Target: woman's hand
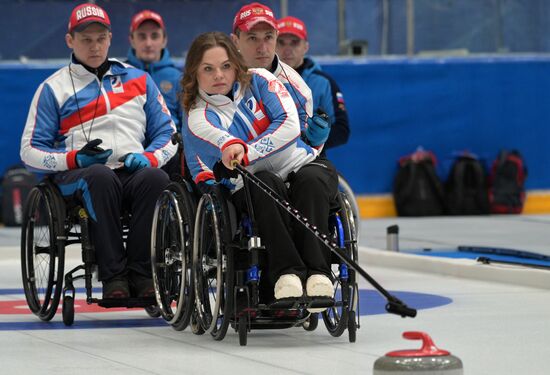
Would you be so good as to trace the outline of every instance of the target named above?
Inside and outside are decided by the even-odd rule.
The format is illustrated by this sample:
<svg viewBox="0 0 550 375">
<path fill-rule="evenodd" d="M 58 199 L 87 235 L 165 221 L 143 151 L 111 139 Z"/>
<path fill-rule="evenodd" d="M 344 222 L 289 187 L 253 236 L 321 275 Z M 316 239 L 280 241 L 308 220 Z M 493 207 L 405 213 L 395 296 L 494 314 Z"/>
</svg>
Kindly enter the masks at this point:
<svg viewBox="0 0 550 375">
<path fill-rule="evenodd" d="M 244 145 L 237 143 L 228 146 L 222 153 L 222 162 L 227 169 L 233 170 L 234 168 L 231 162 L 235 159 L 240 165 L 242 162 L 242 160 L 245 154 L 245 150 Z"/>
</svg>

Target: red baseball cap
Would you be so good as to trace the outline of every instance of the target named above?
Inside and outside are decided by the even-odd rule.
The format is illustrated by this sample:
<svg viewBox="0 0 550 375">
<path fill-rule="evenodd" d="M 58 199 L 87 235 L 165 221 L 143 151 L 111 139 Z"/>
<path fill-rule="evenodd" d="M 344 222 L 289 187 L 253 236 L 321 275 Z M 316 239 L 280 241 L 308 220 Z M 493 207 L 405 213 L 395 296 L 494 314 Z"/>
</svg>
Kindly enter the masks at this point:
<svg viewBox="0 0 550 375">
<path fill-rule="evenodd" d="M 111 25 L 109 17 L 106 11 L 97 5 L 89 3 L 85 3 L 77 6 L 72 11 L 68 25 L 68 32 L 70 33 L 74 31 L 81 31 L 85 29 L 89 24 L 94 23 L 99 23 L 106 27 L 107 29 L 111 30 Z"/>
<path fill-rule="evenodd" d="M 305 25 L 303 21 L 297 18 L 290 16 L 288 16 L 283 18 L 278 21 L 277 28 L 280 34 L 290 34 L 294 35 L 303 40 L 307 40 L 307 30 Z"/>
<path fill-rule="evenodd" d="M 152 21 L 156 23 L 165 31 L 165 25 L 163 20 L 161 16 L 157 13 L 153 11 L 149 10 L 143 10 L 133 16 L 130 27 L 130 33 L 132 33 L 140 27 L 143 22 L 148 21 Z"/>
<path fill-rule="evenodd" d="M 234 19 L 233 25 L 233 29 L 234 33 L 237 29 L 247 32 L 251 29 L 257 24 L 263 22 L 267 23 L 275 29 L 277 29 L 277 23 L 272 10 L 268 7 L 259 3 L 255 2 L 250 4 L 243 6 L 237 13 Z"/>
</svg>

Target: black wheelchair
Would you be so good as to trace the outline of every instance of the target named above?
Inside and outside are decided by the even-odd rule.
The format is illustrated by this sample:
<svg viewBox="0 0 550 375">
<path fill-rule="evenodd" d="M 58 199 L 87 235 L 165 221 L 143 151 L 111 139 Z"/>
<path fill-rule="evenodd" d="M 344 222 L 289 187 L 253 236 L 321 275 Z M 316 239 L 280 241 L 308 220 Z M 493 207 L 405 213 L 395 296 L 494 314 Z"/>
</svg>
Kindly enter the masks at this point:
<svg viewBox="0 0 550 375">
<path fill-rule="evenodd" d="M 311 298 L 305 297 L 284 299 L 269 303 L 261 300 L 259 288 L 262 259 L 265 251 L 254 227 L 253 208 L 249 203 L 248 214 L 238 215 L 225 188 L 218 186 L 208 194 L 198 195 L 184 178 L 168 186 L 157 202 L 152 231 L 152 263 L 157 302 L 162 317 L 178 331 L 190 324 L 195 334 L 210 333 L 215 340 L 223 340 L 230 326 L 238 332 L 240 345 L 246 345 L 248 332 L 252 329 L 273 329 L 300 326 L 307 330 L 315 330 L 318 324 L 318 314 L 308 312 L 308 308 L 326 308 L 321 314 L 330 335 L 338 337 L 348 330 L 350 342 L 354 342 L 359 325 L 358 290 L 355 271 L 335 256 L 332 267 L 335 291 L 333 298 Z M 328 218 L 331 229 L 328 240 L 333 242 L 352 259 L 356 261 L 358 257 L 355 220 L 350 203 L 345 193 L 339 192 L 337 203 Z M 249 184 L 245 178 L 245 190 Z"/>
<path fill-rule="evenodd" d="M 194 240 L 195 215 L 197 203 L 197 193 L 194 189 L 194 185 L 180 176 L 172 176 L 172 181 L 161 194 L 156 203 L 153 219 L 151 241 L 151 260 L 153 280 L 155 288 L 155 295 L 160 315 L 176 330 L 183 330 L 188 326 L 194 314 L 194 299 L 193 282 L 191 272 L 192 251 Z"/>
<path fill-rule="evenodd" d="M 354 222 L 356 223 L 355 227 L 357 240 L 359 241 L 360 235 L 360 211 L 357 199 L 351 187 L 347 181 L 343 176 L 343 175 L 338 172 L 339 190 L 344 193 L 350 205 L 351 211 L 353 215 Z"/>
<path fill-rule="evenodd" d="M 31 190 L 25 205 L 21 239 L 21 267 L 24 292 L 30 310 L 42 320 L 49 321 L 55 316 L 62 296 L 62 316 L 64 324 L 68 326 L 73 325 L 75 310 L 75 280 L 84 279 L 87 304 L 96 303 L 104 308 L 117 307 L 143 307 L 151 317 L 159 317 L 155 298 L 101 299 L 93 297 L 92 279 L 96 268 L 94 246 L 91 242 L 88 232 L 88 215 L 85 209 L 79 206 L 68 206 L 55 184 L 46 178 Z M 82 263 L 64 275 L 66 247 L 73 244 L 81 244 Z M 124 234 L 127 234 L 127 225 L 123 225 Z M 128 217 L 120 219 L 127 222 Z"/>
</svg>

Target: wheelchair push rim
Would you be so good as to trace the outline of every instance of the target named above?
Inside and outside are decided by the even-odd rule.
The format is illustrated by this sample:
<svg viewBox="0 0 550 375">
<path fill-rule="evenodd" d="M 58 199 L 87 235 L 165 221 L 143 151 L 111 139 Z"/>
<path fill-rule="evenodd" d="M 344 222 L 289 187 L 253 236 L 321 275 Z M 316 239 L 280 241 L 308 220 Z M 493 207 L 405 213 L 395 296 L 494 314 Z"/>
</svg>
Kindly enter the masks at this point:
<svg viewBox="0 0 550 375">
<path fill-rule="evenodd" d="M 188 325 L 193 307 L 193 294 L 190 267 L 190 247 L 193 241 L 192 236 L 192 220 L 194 213 L 190 204 L 186 200 L 184 189 L 176 183 L 171 183 L 156 202 L 153 220 L 151 242 L 151 261 L 156 300 L 162 317 L 170 324 L 178 327 L 178 329 L 183 329 Z"/>
<path fill-rule="evenodd" d="M 27 303 L 31 311 L 41 319 L 45 321 L 51 320 L 56 313 L 59 304 L 63 283 L 65 239 L 64 232 L 64 206 L 60 199 L 56 200 L 54 195 L 49 192 L 47 185 L 41 184 L 31 190 L 25 205 L 21 239 L 21 264 L 23 285 Z"/>
<path fill-rule="evenodd" d="M 211 194 L 204 194 L 198 204 L 195 226 L 195 230 L 193 246 L 193 276 L 195 291 L 195 304 L 198 322 L 206 333 L 210 333 L 216 340 L 221 340 L 225 337 L 229 324 L 229 318 L 228 314 L 231 309 L 231 298 L 227 296 L 229 292 L 228 279 L 228 266 L 230 261 L 223 250 L 220 232 L 223 221 L 219 218 L 220 206 L 217 200 Z"/>
</svg>

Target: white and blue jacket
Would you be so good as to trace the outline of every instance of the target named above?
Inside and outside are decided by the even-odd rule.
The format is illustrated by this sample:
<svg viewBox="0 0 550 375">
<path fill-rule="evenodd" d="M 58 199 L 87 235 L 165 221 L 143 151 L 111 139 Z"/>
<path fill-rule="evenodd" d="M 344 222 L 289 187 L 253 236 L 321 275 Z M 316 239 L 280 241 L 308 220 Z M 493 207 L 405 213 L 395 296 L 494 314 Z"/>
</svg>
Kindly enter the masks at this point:
<svg viewBox="0 0 550 375">
<path fill-rule="evenodd" d="M 233 99 L 224 95 L 209 95 L 201 90 L 182 128 L 185 154 L 187 162 L 195 182 L 207 181 L 214 178 L 212 171 L 214 164 L 221 159 L 223 150 L 231 144 L 239 143 L 244 146 L 246 153 L 243 162 L 247 169 L 252 172 L 270 170 L 285 180 L 290 173 L 297 170 L 317 157 L 318 151 L 300 140 L 300 122 L 294 100 L 281 82 L 272 74 L 264 69 L 250 69 L 251 77 L 250 86 L 243 90 L 239 83 L 234 84 L 232 94 Z M 231 181 L 230 188 L 236 190 L 242 186 L 240 178 Z"/>
<path fill-rule="evenodd" d="M 41 84 L 34 95 L 21 141 L 20 155 L 27 168 L 36 172 L 49 173 L 77 168 L 76 153 L 90 140 L 98 138 L 104 140 L 100 147 L 114 150 L 106 165 L 114 169 L 124 165 L 117 160 L 128 153 L 142 153 L 150 160 L 152 167 L 161 167 L 176 153 L 177 147 L 171 143 L 171 136 L 175 131 L 175 127 L 163 97 L 149 74 L 114 59 L 109 59 L 111 65 L 101 80 L 81 65 L 73 62 L 57 71 Z"/>
<path fill-rule="evenodd" d="M 179 131 L 181 127 L 182 115 L 182 110 L 178 98 L 181 91 L 180 83 L 182 71 L 176 67 L 170 56 L 168 49 L 163 49 L 161 59 L 155 62 L 147 63 L 137 58 L 134 49 L 130 48 L 127 58 L 127 62 L 135 67 L 145 71 L 150 74 L 160 91 L 163 95 L 177 130 Z"/>
<path fill-rule="evenodd" d="M 284 85 L 294 100 L 300 119 L 301 132 L 307 128 L 307 119 L 313 116 L 313 98 L 311 89 L 300 75 L 292 67 L 281 61 L 277 55 L 275 55 L 272 70 L 273 75 L 279 79 Z"/>
</svg>

